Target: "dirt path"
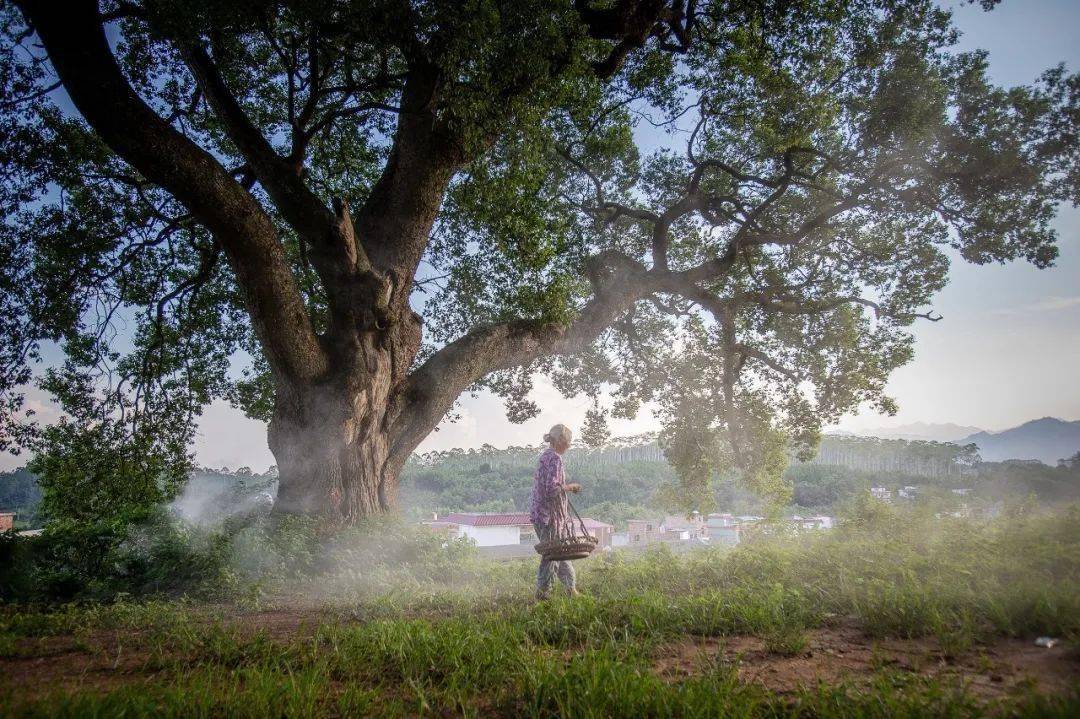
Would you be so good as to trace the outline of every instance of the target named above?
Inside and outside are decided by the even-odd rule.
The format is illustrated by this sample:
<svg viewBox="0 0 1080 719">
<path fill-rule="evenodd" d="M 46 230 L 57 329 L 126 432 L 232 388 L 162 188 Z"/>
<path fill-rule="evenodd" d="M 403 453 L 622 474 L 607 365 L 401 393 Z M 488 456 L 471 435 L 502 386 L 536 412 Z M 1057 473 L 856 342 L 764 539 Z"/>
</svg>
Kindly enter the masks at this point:
<svg viewBox="0 0 1080 719">
<path fill-rule="evenodd" d="M 761 637 L 689 638 L 662 646 L 655 654 L 654 672 L 671 682 L 702 673 L 709 665 L 718 662 L 736 667 L 740 679 L 782 694 L 823 683 L 830 685 L 845 683 L 857 686 L 870 684 L 882 669 L 928 678 L 960 679 L 975 696 L 991 700 L 1028 688 L 1047 695 L 1065 695 L 1080 688 L 1080 653 L 1061 644 L 1050 649 L 1038 647 L 1028 640 L 1004 639 L 976 647 L 956 659 L 948 658 L 934 639 L 871 639 L 852 624 L 809 631 L 805 651 L 790 657 L 768 651 Z M 126 684 L 148 682 L 160 677 L 148 632 L 101 631 L 82 635 L 22 639 L 17 642 L 15 656 L 0 658 L 0 692 L 16 691 L 30 698 L 58 689 L 69 692 L 81 689 L 104 691 Z M 224 625 L 244 635 L 260 632 L 281 643 L 308 638 L 320 624 L 357 621 L 339 613 L 314 610 L 275 610 L 235 613 L 224 618 Z"/>
</svg>

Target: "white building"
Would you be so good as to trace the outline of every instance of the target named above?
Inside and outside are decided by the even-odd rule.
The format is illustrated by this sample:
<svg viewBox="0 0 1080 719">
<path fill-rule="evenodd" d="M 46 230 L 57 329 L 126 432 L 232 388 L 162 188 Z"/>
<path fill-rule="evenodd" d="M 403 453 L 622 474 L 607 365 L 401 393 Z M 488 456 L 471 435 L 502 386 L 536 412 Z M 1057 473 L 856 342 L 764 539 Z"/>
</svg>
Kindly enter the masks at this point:
<svg viewBox="0 0 1080 719">
<path fill-rule="evenodd" d="M 799 529 L 810 530 L 831 529 L 834 525 L 834 521 L 832 517 L 822 515 L 805 517 L 798 515 L 793 515 L 791 519 Z"/>
<path fill-rule="evenodd" d="M 452 513 L 441 519 L 448 524 L 456 525 L 456 537 L 463 537 L 473 540 L 477 546 L 482 547 L 516 545 L 521 543 L 521 523 L 517 514 L 474 514 Z"/>
<path fill-rule="evenodd" d="M 695 540 L 706 535 L 706 524 L 699 512 L 694 511 L 687 517 L 670 515 L 665 518 L 660 528 L 661 539 L 669 541 L 686 541 Z"/>
<path fill-rule="evenodd" d="M 892 498 L 892 490 L 884 487 L 872 487 L 870 491 L 873 498 L 886 502 L 891 502 Z"/>
<path fill-rule="evenodd" d="M 492 547 L 536 543 L 536 536 L 528 513 L 515 512 L 513 513 L 451 513 L 423 523 L 434 530 L 446 532 L 447 536 L 454 538 L 469 538 L 479 547 Z M 597 538 L 599 547 L 610 546 L 613 526 L 587 517 L 583 521 L 588 532 Z"/>
<path fill-rule="evenodd" d="M 662 539 L 670 541 L 689 541 L 691 538 L 691 532 L 689 529 L 681 528 L 672 528 L 668 529 L 665 529 L 662 535 Z"/>
</svg>

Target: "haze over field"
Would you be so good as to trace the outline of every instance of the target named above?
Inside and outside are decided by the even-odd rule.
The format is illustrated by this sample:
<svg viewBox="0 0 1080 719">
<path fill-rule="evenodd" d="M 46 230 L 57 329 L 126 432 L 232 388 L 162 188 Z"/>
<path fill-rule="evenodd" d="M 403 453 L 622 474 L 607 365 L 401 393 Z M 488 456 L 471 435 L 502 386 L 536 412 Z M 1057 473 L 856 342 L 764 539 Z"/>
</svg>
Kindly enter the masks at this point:
<svg viewBox="0 0 1080 719">
<path fill-rule="evenodd" d="M 979 427 L 958 425 L 953 423 L 945 423 L 941 424 L 920 422 L 886 427 L 869 427 L 857 432 L 861 435 L 892 439 L 919 440 L 945 442 L 955 442 L 978 432 L 982 431 Z M 832 433 L 839 434 L 856 434 L 855 432 L 838 428 Z"/>
</svg>

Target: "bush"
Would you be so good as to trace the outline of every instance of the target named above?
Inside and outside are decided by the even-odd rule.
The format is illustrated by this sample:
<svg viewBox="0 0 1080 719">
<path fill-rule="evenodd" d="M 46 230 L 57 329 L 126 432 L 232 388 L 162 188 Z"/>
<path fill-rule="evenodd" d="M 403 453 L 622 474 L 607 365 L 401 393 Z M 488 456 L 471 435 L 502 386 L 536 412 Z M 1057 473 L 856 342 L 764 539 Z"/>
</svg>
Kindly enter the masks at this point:
<svg viewBox="0 0 1080 719">
<path fill-rule="evenodd" d="M 182 444 L 165 441 L 152 428 L 145 428 L 133 435 L 126 423 L 106 419 L 93 421 L 61 421 L 44 429 L 37 451 L 27 468 L 37 477 L 42 492 L 41 511 L 50 521 L 84 522 L 89 526 L 98 525 L 102 520 L 126 522 L 134 515 L 148 511 L 173 498 L 187 480 L 190 460 Z"/>
<path fill-rule="evenodd" d="M 46 602 L 109 600 L 119 597 L 178 596 L 223 599 L 285 593 L 328 597 L 357 596 L 391 588 L 437 582 L 469 582 L 492 567 L 480 561 L 467 541 L 446 541 L 427 530 L 395 519 L 372 519 L 353 527 L 330 527 L 306 517 L 259 518 L 249 522 L 228 522 L 212 527 L 189 524 L 161 508 L 96 522 L 59 521 L 51 523 L 39 537 L 23 538 L 10 533 L 0 538 L 0 568 L 6 579 L 0 586 L 0 600 Z"/>
<path fill-rule="evenodd" d="M 0 598 L 5 600 L 30 601 L 108 600 L 120 595 L 146 596 L 160 594 L 207 593 L 208 589 L 226 582 L 230 548 L 225 534 L 198 530 L 179 522 L 160 508 L 95 522 L 57 521 L 50 523 L 40 536 L 29 538 L 11 538 L 4 541 L 0 558 L 9 581 L 0 587 Z"/>
</svg>

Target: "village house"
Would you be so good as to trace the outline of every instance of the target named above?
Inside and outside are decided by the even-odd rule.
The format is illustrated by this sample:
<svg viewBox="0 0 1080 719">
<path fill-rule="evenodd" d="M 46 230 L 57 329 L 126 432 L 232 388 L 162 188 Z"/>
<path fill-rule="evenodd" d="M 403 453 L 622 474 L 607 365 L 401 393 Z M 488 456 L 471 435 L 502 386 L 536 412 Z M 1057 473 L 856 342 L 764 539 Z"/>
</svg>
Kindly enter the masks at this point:
<svg viewBox="0 0 1080 719">
<path fill-rule="evenodd" d="M 582 517 L 587 532 L 592 536 L 596 537 L 598 542 L 597 547 L 601 549 L 611 546 L 614 532 L 614 526 L 610 524 L 588 517 Z"/>
<path fill-rule="evenodd" d="M 734 515 L 730 513 L 712 513 L 703 518 L 698 512 L 694 512 L 688 517 L 668 516 L 659 524 L 643 519 L 629 519 L 627 532 L 612 535 L 612 547 L 632 547 L 661 542 L 695 544 L 709 544 L 717 546 L 734 546 L 746 540 L 760 524 L 764 518 L 758 515 Z M 800 529 L 829 529 L 833 527 L 834 519 L 827 516 L 795 517 L 788 519 Z"/>
<path fill-rule="evenodd" d="M 659 541 L 661 534 L 660 526 L 650 520 L 636 519 L 629 519 L 627 522 L 628 545 L 644 544 Z"/>
<path fill-rule="evenodd" d="M 711 544 L 733 546 L 741 542 L 740 531 L 736 518 L 730 513 L 710 513 L 705 520 L 705 532 Z"/>
<path fill-rule="evenodd" d="M 886 502 L 891 502 L 892 498 L 892 490 L 884 487 L 872 487 L 870 491 L 873 498 Z"/>
<path fill-rule="evenodd" d="M 729 513 L 710 513 L 706 519 L 706 526 L 709 530 L 734 526 L 736 523 L 735 517 Z"/>
<path fill-rule="evenodd" d="M 757 515 L 737 515 L 735 518 L 737 524 L 744 525 L 754 524 L 762 521 L 764 517 Z"/>
<path fill-rule="evenodd" d="M 724 526 L 711 527 L 707 530 L 710 544 L 716 546 L 734 546 L 740 544 L 742 540 L 742 531 L 740 525 L 736 524 L 732 524 Z"/>
<path fill-rule="evenodd" d="M 793 515 L 791 519 L 800 530 L 816 530 L 831 529 L 833 526 L 833 518 L 828 516 L 818 516 L 804 517 L 797 515 Z"/>
<path fill-rule="evenodd" d="M 718 546 L 731 546 L 738 545 L 754 534 L 764 518 L 758 515 L 733 515 L 729 513 L 714 513 L 704 517 L 696 510 L 687 517 L 670 515 L 660 522 L 644 519 L 631 519 L 627 521 L 627 531 L 614 534 L 612 526 L 588 518 L 584 520 L 589 532 L 601 539 L 598 548 L 640 547 L 656 543 L 689 544 L 710 544 Z M 468 536 L 481 547 L 494 547 L 513 542 L 513 527 L 517 527 L 519 540 L 526 547 L 536 541 L 526 515 L 520 514 L 522 524 L 514 524 L 519 520 L 502 518 L 520 515 L 484 515 L 456 513 L 425 523 L 433 529 L 447 532 L 448 537 Z M 804 517 L 796 515 L 786 520 L 800 530 L 818 530 L 831 529 L 834 525 L 834 518 L 822 515 Z M 498 526 L 502 529 L 486 529 Z"/>
<path fill-rule="evenodd" d="M 1 533 L 13 530 L 14 525 L 15 513 L 0 511 L 0 533 Z"/>
<path fill-rule="evenodd" d="M 662 524 L 660 539 L 667 541 L 695 541 L 707 536 L 706 524 L 699 512 L 693 511 L 689 517 L 673 516 L 667 516 Z"/>
<path fill-rule="evenodd" d="M 479 547 L 495 547 L 525 544 L 530 546 L 536 543 L 537 539 L 528 513 L 522 512 L 512 513 L 451 513 L 441 517 L 433 515 L 432 519 L 423 522 L 424 525 L 448 538 L 469 538 Z M 587 531 L 598 540 L 598 548 L 611 546 L 614 526 L 588 517 L 581 518 Z"/>
</svg>

